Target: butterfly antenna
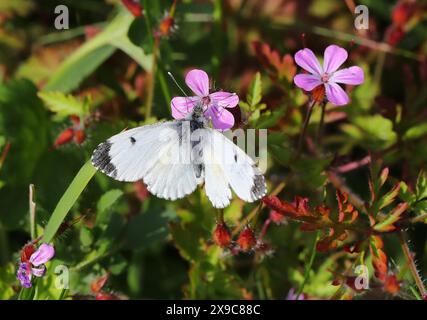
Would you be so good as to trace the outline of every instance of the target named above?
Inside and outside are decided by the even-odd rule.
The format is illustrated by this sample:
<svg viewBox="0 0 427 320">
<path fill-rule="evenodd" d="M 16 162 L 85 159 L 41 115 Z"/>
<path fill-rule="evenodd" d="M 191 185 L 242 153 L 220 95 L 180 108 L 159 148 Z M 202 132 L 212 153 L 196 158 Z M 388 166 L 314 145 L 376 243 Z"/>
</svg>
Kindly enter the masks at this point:
<svg viewBox="0 0 427 320">
<path fill-rule="evenodd" d="M 168 71 L 169 72 L 167 72 L 170 77 L 174 83 L 180 90 L 185 96 L 186 97 L 188 98 L 188 95 L 186 93 L 178 83 L 175 78 L 172 74 L 172 73 Z"/>
</svg>

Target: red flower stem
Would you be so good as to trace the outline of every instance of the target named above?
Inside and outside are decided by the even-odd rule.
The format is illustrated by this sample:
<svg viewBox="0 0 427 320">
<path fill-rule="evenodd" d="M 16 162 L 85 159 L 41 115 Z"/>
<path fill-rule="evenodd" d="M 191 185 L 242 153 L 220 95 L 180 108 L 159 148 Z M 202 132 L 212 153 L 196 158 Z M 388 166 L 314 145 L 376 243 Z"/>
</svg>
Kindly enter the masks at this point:
<svg viewBox="0 0 427 320">
<path fill-rule="evenodd" d="M 315 104 L 315 100 L 311 100 L 309 103 L 308 108 L 306 115 L 306 117 L 303 125 L 303 129 L 299 138 L 297 153 L 296 159 L 297 158 L 299 158 L 302 148 L 303 143 L 306 133 L 311 116 Z"/>
<path fill-rule="evenodd" d="M 342 173 L 344 173 L 349 172 L 357 169 L 370 163 L 371 163 L 371 157 L 372 156 L 368 155 L 363 158 L 359 160 L 354 161 L 340 166 L 333 169 L 337 172 Z"/>
<path fill-rule="evenodd" d="M 402 248 L 404 254 L 408 264 L 409 268 L 417 286 L 420 293 L 423 299 L 427 299 L 427 292 L 420 275 L 419 275 L 416 264 L 415 263 L 414 258 L 405 239 L 404 233 L 402 232 L 400 233 L 399 234 L 399 238 Z"/>
<path fill-rule="evenodd" d="M 262 240 L 266 233 L 271 223 L 271 219 L 267 219 L 267 221 L 266 219 L 263 225 L 263 227 L 260 233 L 259 239 Z"/>
</svg>

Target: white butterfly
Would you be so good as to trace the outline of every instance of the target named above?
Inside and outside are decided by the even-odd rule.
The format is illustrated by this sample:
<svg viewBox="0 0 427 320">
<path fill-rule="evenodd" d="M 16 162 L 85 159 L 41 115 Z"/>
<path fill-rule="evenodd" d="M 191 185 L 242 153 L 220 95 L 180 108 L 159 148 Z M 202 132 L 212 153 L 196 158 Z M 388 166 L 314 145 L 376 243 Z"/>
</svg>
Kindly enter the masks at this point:
<svg viewBox="0 0 427 320">
<path fill-rule="evenodd" d="M 135 128 L 119 133 L 99 145 L 94 151 L 92 157 L 92 163 L 98 170 L 119 181 L 136 181 L 142 179 L 150 192 L 158 197 L 171 200 L 180 199 L 192 193 L 198 185 L 204 183 L 207 196 L 215 208 L 223 208 L 229 205 L 232 197 L 231 188 L 238 197 L 247 202 L 253 202 L 263 197 L 266 193 L 266 184 L 263 176 L 251 158 L 235 144 L 219 132 L 208 127 L 202 109 L 202 105 L 197 105 L 185 119 L 158 123 Z"/>
</svg>

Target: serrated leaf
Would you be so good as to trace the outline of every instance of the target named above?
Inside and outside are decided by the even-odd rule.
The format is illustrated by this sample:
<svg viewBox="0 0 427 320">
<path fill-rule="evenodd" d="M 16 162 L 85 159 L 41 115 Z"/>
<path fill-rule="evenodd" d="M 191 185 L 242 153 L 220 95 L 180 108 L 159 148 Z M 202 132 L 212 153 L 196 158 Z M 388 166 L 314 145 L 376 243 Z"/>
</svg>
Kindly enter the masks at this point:
<svg viewBox="0 0 427 320">
<path fill-rule="evenodd" d="M 249 92 L 247 96 L 247 102 L 250 106 L 253 110 L 255 106 L 259 104 L 262 98 L 262 85 L 261 76 L 259 72 L 257 72 L 250 86 Z"/>
<path fill-rule="evenodd" d="M 373 227 L 376 231 L 385 232 L 391 231 L 395 229 L 394 223 L 398 220 L 399 220 L 401 215 L 406 211 L 408 207 L 408 203 L 404 202 L 406 203 L 399 203 L 384 220 L 379 223 L 378 223 Z"/>
<path fill-rule="evenodd" d="M 375 202 L 373 206 L 372 207 L 372 212 L 375 216 L 378 212 L 378 211 L 385 207 L 386 207 L 392 203 L 396 198 L 399 194 L 400 188 L 400 183 L 397 183 L 392 189 Z"/>
<path fill-rule="evenodd" d="M 54 112 L 61 116 L 65 116 L 76 115 L 80 116 L 84 115 L 85 111 L 85 102 L 81 101 L 73 96 L 69 94 L 65 94 L 61 92 L 54 91 L 50 92 L 39 92 L 38 95 L 44 102 L 50 111 Z"/>
<path fill-rule="evenodd" d="M 404 182 L 400 182 L 400 188 L 399 197 L 406 202 L 410 204 L 412 204 L 415 200 L 416 202 L 416 197 L 414 193 L 410 191 L 408 185 Z"/>
</svg>

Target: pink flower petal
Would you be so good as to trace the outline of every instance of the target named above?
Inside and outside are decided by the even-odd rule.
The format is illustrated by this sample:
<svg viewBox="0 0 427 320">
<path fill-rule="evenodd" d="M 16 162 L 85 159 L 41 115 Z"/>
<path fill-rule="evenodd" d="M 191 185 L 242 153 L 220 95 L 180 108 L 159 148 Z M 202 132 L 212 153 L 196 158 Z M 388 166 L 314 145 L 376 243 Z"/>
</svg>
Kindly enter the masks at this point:
<svg viewBox="0 0 427 320">
<path fill-rule="evenodd" d="M 200 100 L 201 99 L 197 96 L 192 96 L 194 97 L 174 97 L 171 102 L 171 106 L 172 114 L 173 118 L 177 119 L 181 119 L 186 117 L 192 111 L 195 106 Z"/>
<path fill-rule="evenodd" d="M 330 77 L 329 81 L 333 82 L 346 84 L 351 85 L 359 85 L 363 83 L 364 81 L 364 74 L 363 69 L 357 66 L 351 66 L 353 67 L 342 69 L 337 71 Z"/>
<path fill-rule="evenodd" d="M 348 56 L 348 54 L 346 50 L 336 45 L 329 45 L 325 50 L 324 55 L 324 59 L 323 68 L 324 72 L 329 74 L 330 73 L 334 72 L 347 60 Z"/>
<path fill-rule="evenodd" d="M 44 243 L 42 244 L 41 244 L 37 251 L 36 251 L 31 255 L 30 260 L 31 264 L 37 267 L 51 260 L 55 253 L 54 247 L 48 244 Z"/>
<path fill-rule="evenodd" d="M 198 96 L 200 97 L 204 97 L 209 95 L 209 79 L 207 74 L 205 71 L 197 69 L 193 69 L 187 73 L 185 81 L 188 87 L 190 87 L 193 92 Z"/>
<path fill-rule="evenodd" d="M 32 268 L 31 270 L 33 275 L 37 277 L 43 277 L 45 275 L 46 271 L 46 266 L 42 265 L 38 268 Z"/>
<path fill-rule="evenodd" d="M 217 105 L 224 108 L 232 108 L 236 106 L 239 102 L 239 97 L 234 93 L 219 91 L 220 92 L 211 93 L 210 96 L 213 101 L 212 102 L 213 105 Z"/>
<path fill-rule="evenodd" d="M 349 98 L 345 91 L 337 84 L 332 82 L 329 82 L 325 84 L 325 86 L 327 99 L 333 104 L 337 106 L 345 105 L 349 103 Z"/>
<path fill-rule="evenodd" d="M 322 82 L 319 77 L 320 76 L 308 74 L 299 74 L 294 77 L 294 83 L 299 87 L 305 90 L 306 91 L 310 91 L 321 84 L 322 84 Z"/>
<path fill-rule="evenodd" d="M 234 123 L 234 118 L 231 112 L 230 112 L 224 108 L 220 107 L 211 106 L 205 113 L 206 117 L 212 120 L 213 125 L 215 129 L 217 129 L 221 131 L 225 131 L 233 127 Z"/>
<path fill-rule="evenodd" d="M 322 68 L 318 60 L 314 54 L 311 50 L 306 48 L 306 49 L 299 50 L 295 55 L 295 61 L 300 67 L 314 75 L 321 75 L 323 72 Z"/>
</svg>

